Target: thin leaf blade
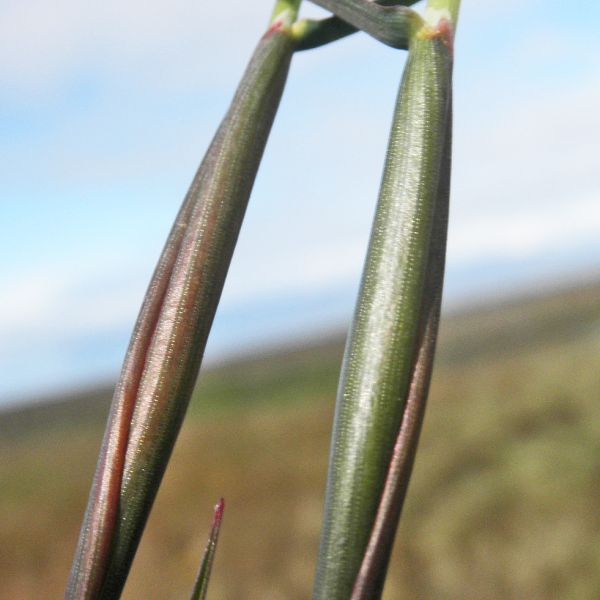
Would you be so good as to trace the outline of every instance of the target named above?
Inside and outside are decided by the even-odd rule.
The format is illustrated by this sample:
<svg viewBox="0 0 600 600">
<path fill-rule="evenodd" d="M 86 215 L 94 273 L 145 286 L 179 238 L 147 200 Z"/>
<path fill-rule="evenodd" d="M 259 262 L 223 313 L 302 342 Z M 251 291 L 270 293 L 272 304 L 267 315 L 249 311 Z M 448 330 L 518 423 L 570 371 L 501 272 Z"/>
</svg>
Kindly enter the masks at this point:
<svg viewBox="0 0 600 600">
<path fill-rule="evenodd" d="M 322 534 L 313 599 L 350 598 L 371 536 L 409 393 L 422 325 L 425 292 L 438 187 L 441 175 L 444 138 L 449 97 L 450 57 L 442 40 L 414 35 L 400 89 L 381 190 L 353 324 L 348 339 L 337 400 Z"/>
<path fill-rule="evenodd" d="M 219 534 L 224 514 L 224 501 L 222 497 L 215 507 L 212 526 L 208 541 L 206 546 L 190 600 L 205 600 L 207 592 L 218 541 Z"/>
<path fill-rule="evenodd" d="M 432 242 L 425 286 L 423 320 L 422 329 L 408 395 L 400 429 L 395 445 L 386 480 L 372 531 L 350 600 L 368 600 L 381 596 L 390 555 L 412 472 L 427 401 L 434 360 L 440 314 L 445 264 L 450 186 L 452 121 L 452 101 L 450 97 L 450 102 L 442 170 L 432 232 Z"/>
</svg>

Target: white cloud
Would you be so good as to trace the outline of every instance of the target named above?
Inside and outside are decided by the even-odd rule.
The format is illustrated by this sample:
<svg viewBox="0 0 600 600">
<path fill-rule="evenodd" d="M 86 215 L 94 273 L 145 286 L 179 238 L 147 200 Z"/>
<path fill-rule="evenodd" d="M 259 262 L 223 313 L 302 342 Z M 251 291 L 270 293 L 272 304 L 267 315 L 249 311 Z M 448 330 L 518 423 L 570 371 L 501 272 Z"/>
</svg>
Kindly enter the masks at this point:
<svg viewBox="0 0 600 600">
<path fill-rule="evenodd" d="M 45 323 L 52 317 L 53 308 L 60 300 L 69 278 L 64 272 L 57 272 L 54 264 L 51 268 L 46 268 L 32 271 L 8 282 L 0 290 L 0 329 L 3 339 L 15 335 L 28 327 L 36 328 Z"/>
<path fill-rule="evenodd" d="M 596 156 L 597 140 L 600 136 L 600 115 L 596 108 L 600 102 L 600 74 L 565 86 L 560 80 L 543 87 L 516 88 L 499 109 L 487 111 L 484 105 L 479 114 L 459 113 L 457 119 L 453 189 L 455 201 L 456 218 L 461 220 L 473 215 L 486 215 L 492 217 L 534 208 L 545 213 L 556 211 L 562 214 L 568 206 L 599 193 Z"/>
<path fill-rule="evenodd" d="M 77 0 L 12 0 L 2 3 L 0 10 L 0 81 L 4 87 L 18 94 L 44 91 L 61 85 L 80 70 L 107 70 L 136 78 L 143 72 L 157 84 L 176 74 L 182 77 L 185 70 L 193 80 L 195 72 L 209 73 L 214 77 L 227 65 L 238 62 L 239 49 L 253 43 L 264 28 L 272 6 L 270 0 L 256 0 L 251 3 L 240 0 L 224 3 L 195 2 L 191 0 L 162 0 L 121 2 L 117 0 L 106 0 L 102 3 Z M 212 47 L 214 54 L 207 55 Z"/>
<path fill-rule="evenodd" d="M 566 252 L 586 245 L 600 255 L 600 206 L 599 195 L 589 198 L 581 198 L 550 211 L 531 209 L 523 209 L 504 216 L 478 217 L 464 220 L 450 228 L 450 234 L 448 256 L 449 262 L 464 267 L 470 263 L 480 263 L 491 260 L 524 261 L 547 253 Z"/>
<path fill-rule="evenodd" d="M 4 283 L 0 290 L 0 336 L 3 340 L 2 351 L 11 354 L 16 346 L 36 343 L 36 339 L 43 343 L 50 339 L 56 340 L 69 337 L 91 335 L 106 330 L 114 330 L 132 324 L 146 285 L 145 278 L 140 272 L 146 271 L 145 266 L 125 263 L 114 256 L 93 256 L 73 264 L 41 264 Z"/>
<path fill-rule="evenodd" d="M 11 0 L 0 4 L 0 84 L 8 96 L 45 107 L 48 93 L 63 93 L 71 79 L 82 73 L 94 78 L 106 76 L 117 95 L 74 111 L 58 102 L 54 125 L 26 140 L 7 137 L 3 144 L 5 177 L 16 185 L 28 179 L 34 163 L 40 186 L 39 202 L 51 202 L 50 189 L 57 195 L 68 189 L 75 202 L 102 203 L 102 193 L 116 197 L 121 180 L 131 186 L 106 208 L 106 220 L 118 219 L 118 200 L 126 204 L 128 193 L 166 207 L 165 219 L 177 203 L 164 200 L 173 191 L 182 193 L 222 112 L 221 104 L 231 95 L 250 52 L 269 15 L 273 0 L 210 3 L 187 0 L 168 0 L 93 3 L 80 0 Z M 452 267 L 488 261 L 526 261 L 546 254 L 586 247 L 598 252 L 600 233 L 600 187 L 598 183 L 597 148 L 600 137 L 600 76 L 599 69 L 557 73 L 546 67 L 553 57 L 544 46 L 557 37 L 556 26 L 532 23 L 530 40 L 517 40 L 508 55 L 497 54 L 490 69 L 473 54 L 470 62 L 458 56 L 454 173 L 449 255 Z M 224 294 L 226 308 L 274 296 L 315 292 L 358 279 L 372 216 L 394 96 L 401 74 L 402 60 L 364 37 L 296 58 L 289 84 L 265 157 Z M 106 255 L 103 235 L 74 263 L 51 263 L 32 266 L 0 288 L 0 334 L 5 351 L 44 340 L 46 347 L 58 347 L 64 338 L 132 327 L 155 255 L 125 266 L 122 259 L 136 251 L 123 236 L 111 242 L 113 253 Z M 508 17 L 523 4 L 512 0 L 507 3 L 465 3 L 460 33 L 466 44 L 478 26 L 493 27 L 494 19 Z M 179 101 L 191 89 L 195 109 L 184 112 Z M 171 184 L 180 171 L 186 173 L 177 191 Z M 202 101 L 207 94 L 220 95 L 219 102 Z M 120 101 L 131 103 L 127 110 L 118 111 Z M 86 190 L 96 190 L 93 199 L 87 200 Z"/>
<path fill-rule="evenodd" d="M 109 0 L 100 3 L 87 0 L 7 0 L 0 5 L 0 82 L 6 94 L 19 98 L 37 99 L 48 92 L 57 92 L 76 75 L 93 71 L 119 77 L 122 82 L 142 80 L 155 89 L 166 86 L 206 84 L 227 86 L 230 81 L 224 73 L 243 67 L 246 56 L 264 29 L 273 6 L 273 0 L 231 0 L 227 2 L 200 2 L 192 0 L 132 0 L 128 2 Z M 484 21 L 512 10 L 515 2 L 503 3 L 486 3 L 484 10 L 463 10 L 468 18 Z M 328 14 L 307 1 L 303 4 L 302 14 L 313 18 Z"/>
<path fill-rule="evenodd" d="M 299 294 L 312 294 L 347 284 L 358 276 L 365 254 L 363 240 L 350 238 L 316 244 L 295 245 L 292 252 L 271 252 L 269 256 L 254 256 L 246 258 L 238 255 L 232 266 L 223 296 L 223 304 L 228 308 L 262 300 L 267 298 L 293 296 Z"/>
</svg>

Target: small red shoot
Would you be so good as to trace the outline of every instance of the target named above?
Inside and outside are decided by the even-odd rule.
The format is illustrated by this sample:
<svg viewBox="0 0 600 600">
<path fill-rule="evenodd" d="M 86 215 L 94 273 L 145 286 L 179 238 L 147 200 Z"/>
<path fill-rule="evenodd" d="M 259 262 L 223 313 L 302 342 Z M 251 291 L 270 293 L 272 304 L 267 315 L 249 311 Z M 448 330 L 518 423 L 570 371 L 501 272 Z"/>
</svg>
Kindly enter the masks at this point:
<svg viewBox="0 0 600 600">
<path fill-rule="evenodd" d="M 215 506 L 211 531 L 204 553 L 191 597 L 191 600 L 205 600 L 218 540 L 219 533 L 224 512 L 224 500 L 222 497 Z"/>
</svg>

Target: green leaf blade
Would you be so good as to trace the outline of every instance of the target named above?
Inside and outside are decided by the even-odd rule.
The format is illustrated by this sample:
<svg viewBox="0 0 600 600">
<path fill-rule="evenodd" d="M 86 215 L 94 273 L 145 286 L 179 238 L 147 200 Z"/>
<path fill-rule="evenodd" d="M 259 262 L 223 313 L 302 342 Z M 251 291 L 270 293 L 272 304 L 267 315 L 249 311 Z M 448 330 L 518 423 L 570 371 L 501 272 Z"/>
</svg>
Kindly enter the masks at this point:
<svg viewBox="0 0 600 600">
<path fill-rule="evenodd" d="M 205 600 L 207 592 L 218 541 L 219 534 L 224 513 L 224 500 L 221 498 L 215 507 L 212 526 L 208 541 L 203 556 L 200 567 L 190 599 L 191 600 Z"/>
<path fill-rule="evenodd" d="M 112 599 L 120 595 L 188 405 L 256 174 L 283 91 L 295 45 L 289 29 L 268 30 L 260 41 L 244 75 L 228 112 L 220 126 L 192 183 L 151 282 L 135 328 L 115 396 L 66 594 L 66 600 L 101 598 Z"/>
<path fill-rule="evenodd" d="M 399 94 L 381 190 L 353 324 L 347 344 L 337 401 L 322 535 L 313 600 L 350 597 L 364 557 L 377 513 L 408 397 L 423 319 L 424 298 L 442 159 L 450 85 L 451 60 L 442 40 L 414 37 Z"/>
<path fill-rule="evenodd" d="M 449 205 L 452 135 L 452 101 L 450 97 L 439 190 L 435 208 L 430 250 L 423 297 L 423 310 L 416 359 L 413 367 L 407 400 L 374 524 L 350 600 L 369 600 L 381 596 L 390 555 L 412 472 L 419 438 L 425 411 L 433 367 L 441 307 L 446 251 Z"/>
</svg>

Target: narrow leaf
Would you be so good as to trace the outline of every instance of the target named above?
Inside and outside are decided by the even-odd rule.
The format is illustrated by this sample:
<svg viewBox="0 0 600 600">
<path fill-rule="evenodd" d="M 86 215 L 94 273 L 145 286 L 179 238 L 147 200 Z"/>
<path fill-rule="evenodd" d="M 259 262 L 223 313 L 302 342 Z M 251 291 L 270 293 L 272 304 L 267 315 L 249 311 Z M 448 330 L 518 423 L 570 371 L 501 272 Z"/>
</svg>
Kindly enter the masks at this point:
<svg viewBox="0 0 600 600">
<path fill-rule="evenodd" d="M 415 363 L 413 367 L 408 396 L 399 433 L 394 448 L 373 528 L 354 587 L 351 600 L 369 600 L 380 597 L 395 536 L 411 476 L 426 405 L 433 366 L 440 313 L 445 263 L 450 185 L 452 113 L 450 105 L 449 110 L 442 171 L 434 217 L 431 247 L 424 292 L 423 321 Z"/>
<path fill-rule="evenodd" d="M 257 170 L 282 93 L 295 43 L 288 28 L 270 29 L 258 45 L 231 105 L 196 175 L 172 230 L 150 285 L 136 325 L 115 395 L 66 594 L 68 600 L 116 598 L 121 592 L 191 395 L 207 339 Z"/>
<path fill-rule="evenodd" d="M 347 343 L 337 401 L 322 534 L 313 599 L 350 598 L 371 536 L 397 438 L 399 434 L 413 376 L 413 370 L 424 323 L 423 308 L 438 190 L 441 174 L 450 86 L 450 56 L 442 40 L 414 35 L 398 98 L 381 190 L 353 324 Z"/>
<path fill-rule="evenodd" d="M 214 559 L 221 525 L 224 512 L 224 501 L 222 498 L 215 507 L 214 511 L 213 522 L 210 534 L 203 556 L 192 594 L 190 600 L 205 600 Z"/>
<path fill-rule="evenodd" d="M 159 316 L 174 265 L 192 212 L 195 186 L 192 184 L 174 223 L 151 280 L 138 317 L 115 391 L 85 516 L 65 598 L 91 599 L 97 597 L 103 576 L 107 566 L 111 542 L 116 524 L 122 478 L 131 420 L 137 398 L 138 388 L 145 363 L 146 356 Z M 195 181 L 199 180 L 206 169 L 203 162 Z"/>
<path fill-rule="evenodd" d="M 413 467 L 425 410 L 433 366 L 441 305 L 445 263 L 452 158 L 452 92 L 450 75 L 449 84 L 449 94 L 441 172 L 435 209 L 430 251 L 424 290 L 421 328 L 408 396 L 398 437 L 395 444 L 379 506 L 367 548 L 354 587 L 351 600 L 372 600 L 381 596 L 395 536 Z M 454 31 L 458 12 L 458 3 L 451 0 L 454 10 L 438 13 L 438 21 L 431 24 L 432 29 L 424 37 L 432 39 L 439 38 L 444 46 L 434 41 L 439 51 L 448 54 L 450 73 L 452 68 Z M 448 23 L 450 13 L 453 21 Z"/>
</svg>

